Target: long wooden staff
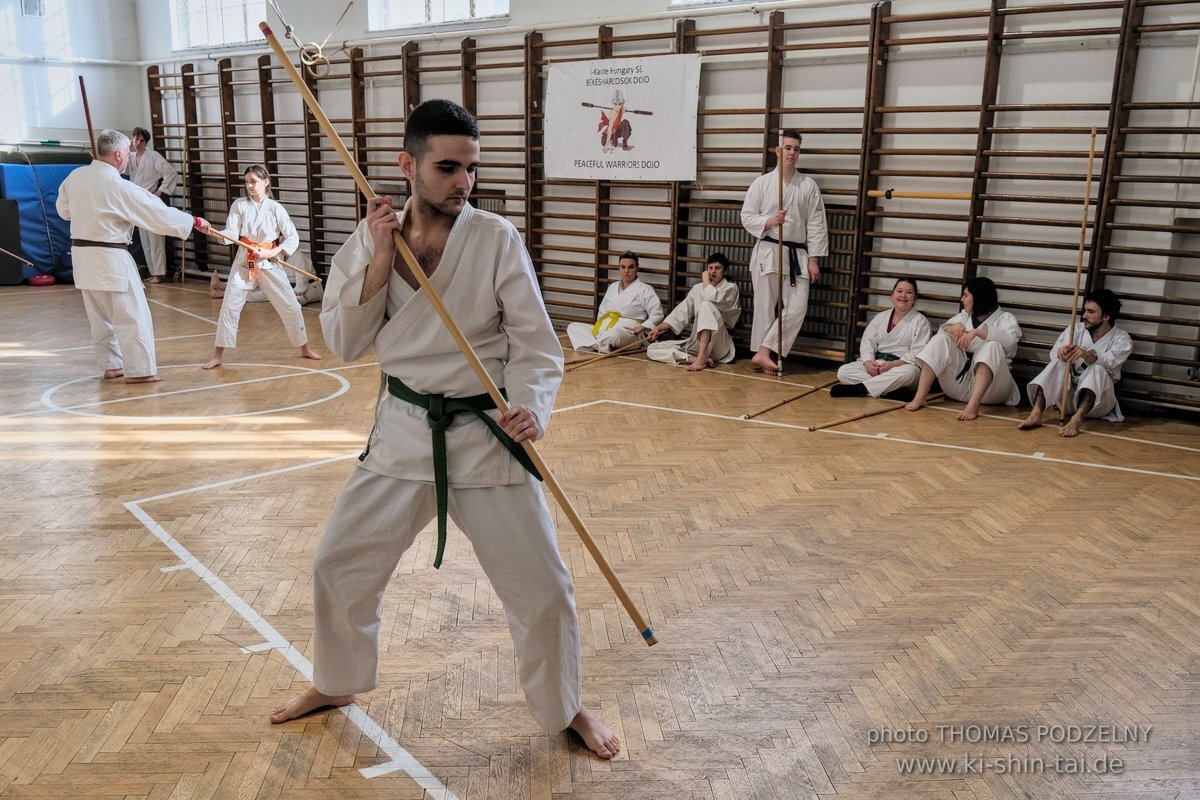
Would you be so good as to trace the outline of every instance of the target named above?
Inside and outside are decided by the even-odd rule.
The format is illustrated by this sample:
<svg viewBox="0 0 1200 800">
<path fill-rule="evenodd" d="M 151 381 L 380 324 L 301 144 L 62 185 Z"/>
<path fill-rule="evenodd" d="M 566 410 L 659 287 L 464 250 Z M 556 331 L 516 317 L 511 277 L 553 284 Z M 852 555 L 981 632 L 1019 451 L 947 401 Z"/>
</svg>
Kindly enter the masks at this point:
<svg viewBox="0 0 1200 800">
<path fill-rule="evenodd" d="M 784 310 L 783 277 L 784 226 L 781 221 L 777 235 L 778 241 L 777 245 L 778 285 L 779 302 L 778 307 L 779 312 L 778 325 L 778 369 L 775 377 L 782 377 L 784 360 L 783 345 Z M 784 208 L 783 148 L 783 132 L 782 127 L 779 133 L 777 163 L 779 174 L 778 199 L 778 208 L 781 212 Z"/>
<path fill-rule="evenodd" d="M 886 199 L 901 198 L 926 199 L 943 199 L 966 200 L 972 199 L 972 195 L 968 193 L 917 192 L 912 192 L 898 191 L 891 189 L 885 190 L 868 190 L 868 197 L 881 197 Z"/>
<path fill-rule="evenodd" d="M 647 644 L 654 645 L 657 640 L 585 526 L 566 494 L 543 460 L 532 442 L 526 439 L 521 444 L 580 537 Z M 399 232 L 394 230 L 393 238 L 397 251 L 404 260 L 434 309 L 462 351 L 470 366 L 501 413 L 508 411 L 508 404 L 448 311 Z M 317 100 L 303 80 L 265 21 L 259 27 L 311 113 L 340 157 L 360 191 L 368 200 L 377 196 L 356 164 Z"/>
<path fill-rule="evenodd" d="M 1097 134 L 1097 130 L 1094 126 L 1091 130 L 1090 146 L 1083 204 L 1083 209 L 1073 296 L 1069 332 L 1069 348 L 1075 345 L 1075 329 L 1084 256 L 1093 168 Z M 1072 365 L 1065 365 L 1065 373 L 1062 392 L 1059 405 L 1061 424 L 1065 424 L 1068 419 L 1067 406 L 1072 380 Z M 1052 358 L 1056 358 L 1058 354 L 1052 354 Z"/>
<path fill-rule="evenodd" d="M 219 231 L 214 228 L 210 228 L 208 235 L 221 239 L 229 243 L 259 252 L 264 252 L 263 248 L 253 246 L 241 241 L 228 236 Z M 273 258 L 271 261 L 300 274 L 302 274 L 315 280 L 320 283 L 322 281 L 318 276 L 308 272 L 278 258 Z"/>
<path fill-rule="evenodd" d="M 644 339 L 639 337 L 637 340 L 619 348 L 606 353 L 575 362 L 566 366 L 564 371 L 569 372 L 583 367 L 587 365 L 619 355 L 639 348 L 645 343 Z"/>
<path fill-rule="evenodd" d="M 84 78 L 81 74 L 78 77 L 85 117 L 88 130 L 89 140 L 93 158 L 98 158 L 98 154 L 92 120 L 90 113 L 90 108 L 88 103 Z"/>
<path fill-rule="evenodd" d="M 819 391 L 830 387 L 840 382 L 836 378 L 820 385 L 812 387 L 804 391 L 764 407 L 756 411 L 742 415 L 741 419 L 746 420 L 752 419 L 774 409 L 802 398 Z"/>
<path fill-rule="evenodd" d="M 904 403 L 898 403 L 894 406 L 870 411 L 856 415 L 850 416 L 808 427 L 807 430 L 811 432 L 841 425 L 847 423 L 896 411 L 904 407 Z M 927 398 L 926 403 L 930 403 L 942 399 L 945 395 L 942 393 L 935 393 Z"/>
<path fill-rule="evenodd" d="M 14 253 L 3 248 L 0 248 L 0 254 L 6 255 L 22 263 L 32 266 L 34 266 L 33 262 L 30 261 Z"/>
</svg>

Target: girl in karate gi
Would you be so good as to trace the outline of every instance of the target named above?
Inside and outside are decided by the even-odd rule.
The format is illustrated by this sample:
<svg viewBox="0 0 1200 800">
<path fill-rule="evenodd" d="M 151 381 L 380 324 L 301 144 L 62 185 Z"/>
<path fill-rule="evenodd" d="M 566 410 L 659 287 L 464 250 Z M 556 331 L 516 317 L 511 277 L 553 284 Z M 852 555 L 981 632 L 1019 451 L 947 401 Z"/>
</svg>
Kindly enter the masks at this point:
<svg viewBox="0 0 1200 800">
<path fill-rule="evenodd" d="M 234 239 L 247 239 L 262 249 L 254 255 L 254 264 L 250 267 L 247 247 L 240 248 L 231 268 L 220 311 L 213 358 L 202 368 L 211 369 L 222 365 L 224 349 L 236 347 L 239 319 L 248 297 L 256 289 L 261 290 L 280 316 L 291 344 L 299 348 L 302 358 L 319 360 L 320 356 L 310 348 L 300 305 L 284 269 L 272 261 L 282 254 L 295 254 L 299 245 L 299 235 L 286 210 L 270 196 L 270 175 L 263 166 L 253 165 L 244 172 L 247 196 L 235 201 L 229 212 L 223 234 Z"/>
</svg>

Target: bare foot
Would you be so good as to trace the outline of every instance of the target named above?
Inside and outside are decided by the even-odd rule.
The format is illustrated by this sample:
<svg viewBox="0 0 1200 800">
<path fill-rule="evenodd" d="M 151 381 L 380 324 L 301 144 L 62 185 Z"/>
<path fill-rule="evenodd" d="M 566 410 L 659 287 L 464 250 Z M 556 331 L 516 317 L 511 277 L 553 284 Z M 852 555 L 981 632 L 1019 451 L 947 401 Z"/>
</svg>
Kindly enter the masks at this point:
<svg viewBox="0 0 1200 800">
<path fill-rule="evenodd" d="M 215 357 L 201 367 L 202 369 L 209 370 L 221 366 L 223 363 L 222 359 L 218 357 Z"/>
<path fill-rule="evenodd" d="M 314 351 L 306 344 L 301 347 L 300 352 L 303 358 L 314 360 L 321 360 L 322 357 Z"/>
<path fill-rule="evenodd" d="M 778 364 L 771 359 L 769 355 L 761 354 L 756 353 L 752 358 L 751 362 L 760 368 L 765 374 L 773 376 L 778 376 L 780 372 L 780 368 Z"/>
<path fill-rule="evenodd" d="M 218 274 L 215 271 L 210 278 L 210 290 L 211 296 L 215 299 L 223 298 L 225 291 L 224 286 Z"/>
<path fill-rule="evenodd" d="M 914 412 L 925 406 L 925 402 L 924 399 L 914 399 L 906 404 L 904 408 L 908 411 Z"/>
<path fill-rule="evenodd" d="M 1026 420 L 1025 420 L 1018 425 L 1018 430 L 1031 430 L 1042 426 L 1043 422 L 1041 413 L 1037 411 L 1033 411 Z"/>
<path fill-rule="evenodd" d="M 961 421 L 968 421 L 975 420 L 979 415 L 979 405 L 969 403 L 957 417 Z"/>
<path fill-rule="evenodd" d="M 299 695 L 274 709 L 269 718 L 272 724 L 279 724 L 305 715 L 322 708 L 329 707 L 339 707 L 347 705 L 354 701 L 356 695 L 331 696 L 321 693 L 314 687 L 310 687 Z"/>
<path fill-rule="evenodd" d="M 134 384 L 158 382 L 162 380 L 159 375 L 155 374 L 155 375 L 135 377 L 125 377 L 123 381 L 127 384 Z"/>
<path fill-rule="evenodd" d="M 151 276 L 144 282 L 147 284 L 159 284 L 163 282 L 163 278 L 155 275 L 156 276 Z"/>
<path fill-rule="evenodd" d="M 579 735 L 590 750 L 603 759 L 610 759 L 620 752 L 620 742 L 613 732 L 591 711 L 584 706 L 577 714 L 570 724 L 569 728 Z"/>
<path fill-rule="evenodd" d="M 103 380 L 109 380 L 125 376 L 122 368 L 115 369 L 109 369 L 104 371 L 103 376 Z"/>
<path fill-rule="evenodd" d="M 1080 421 L 1072 417 L 1060 430 L 1059 434 L 1061 437 L 1070 438 L 1077 436 L 1080 431 Z"/>
<path fill-rule="evenodd" d="M 700 371 L 707 368 L 711 368 L 715 367 L 715 361 L 710 357 L 706 358 L 702 363 L 696 356 L 689 356 L 687 360 L 688 365 L 687 370 L 690 371 Z"/>
</svg>

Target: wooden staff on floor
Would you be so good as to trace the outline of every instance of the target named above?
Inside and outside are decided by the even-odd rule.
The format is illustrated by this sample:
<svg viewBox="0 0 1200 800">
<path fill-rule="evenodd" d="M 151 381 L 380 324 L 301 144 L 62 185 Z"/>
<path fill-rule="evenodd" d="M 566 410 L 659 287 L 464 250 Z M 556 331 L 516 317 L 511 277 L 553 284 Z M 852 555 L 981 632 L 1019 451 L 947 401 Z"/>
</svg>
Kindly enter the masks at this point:
<svg viewBox="0 0 1200 800">
<path fill-rule="evenodd" d="M 84 78 L 81 74 L 78 78 L 89 138 L 89 142 L 93 158 L 98 158 L 98 154 L 93 126 L 86 91 Z"/>
<path fill-rule="evenodd" d="M 897 403 L 896 406 L 878 409 L 816 425 L 810 426 L 806 429 L 811 432 L 837 426 L 851 422 L 896 411 L 906 406 L 902 403 Z M 937 393 L 926 398 L 926 404 L 942 399 L 944 397 L 943 393 Z"/>
<path fill-rule="evenodd" d="M 751 413 L 742 415 L 742 419 L 747 420 L 752 419 L 774 409 L 819 391 L 830 387 L 840 382 L 836 378 L 820 385 L 812 387 L 804 391 L 771 404 Z"/>
<path fill-rule="evenodd" d="M 779 313 L 778 324 L 778 369 L 775 377 L 782 377 L 784 358 L 783 348 L 784 332 L 784 298 L 783 279 L 784 267 L 783 263 L 784 241 L 784 225 L 781 221 L 778 232 L 777 255 L 777 263 L 779 271 L 778 280 L 778 290 L 779 298 L 778 309 Z M 784 206 L 783 145 L 783 129 L 780 127 L 777 154 L 777 166 L 779 173 L 778 202 L 778 209 L 783 212 Z"/>
<path fill-rule="evenodd" d="M 221 239 L 231 244 L 237 245 L 259 253 L 264 252 L 265 249 L 233 238 L 226 235 L 214 228 L 210 228 L 208 235 Z M 318 276 L 304 270 L 280 259 L 274 258 L 270 262 L 278 264 L 297 273 L 301 274 L 320 282 L 322 281 Z"/>
<path fill-rule="evenodd" d="M 0 254 L 6 255 L 22 263 L 30 266 L 34 266 L 33 262 L 29 261 L 23 257 L 19 256 L 14 253 L 3 248 L 0 248 Z"/>
<path fill-rule="evenodd" d="M 531 441 L 525 440 L 521 445 L 542 476 L 547 486 L 568 518 L 647 644 L 652 646 L 657 640 L 601 551 L 560 485 Z M 432 306 L 463 353 L 473 371 L 502 414 L 510 408 L 506 398 L 502 395 L 420 266 L 399 231 L 393 231 L 393 240 L 398 253 L 404 260 Z M 314 118 L 318 123 L 363 195 L 369 199 L 375 198 L 376 194 L 356 164 L 319 103 L 266 23 L 262 22 L 259 27 Z"/>
<path fill-rule="evenodd" d="M 584 359 L 567 365 L 564 371 L 569 372 L 583 367 L 590 364 L 603 360 L 640 348 L 645 342 L 644 338 L 640 337 L 638 339 L 624 346 L 606 353 Z"/>
<path fill-rule="evenodd" d="M 1075 347 L 1075 330 L 1086 239 L 1091 186 L 1097 134 L 1097 130 L 1094 126 L 1091 130 L 1090 146 L 1083 204 L 1083 208 L 1073 295 L 1070 318 L 1068 347 Z M 1065 425 L 1069 418 L 1067 407 L 1072 380 L 1072 364 L 1066 366 L 1066 373 L 1059 405 L 1060 415 L 1060 423 Z M 1057 358 L 1056 354 L 1052 353 L 1050 358 Z"/>
</svg>

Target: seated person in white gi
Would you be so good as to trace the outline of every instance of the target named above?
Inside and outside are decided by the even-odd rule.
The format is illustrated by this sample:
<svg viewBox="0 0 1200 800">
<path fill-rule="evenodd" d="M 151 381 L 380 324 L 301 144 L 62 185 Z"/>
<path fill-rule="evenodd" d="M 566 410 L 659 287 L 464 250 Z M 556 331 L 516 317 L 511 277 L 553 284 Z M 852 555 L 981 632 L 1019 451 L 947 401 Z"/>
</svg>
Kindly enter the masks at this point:
<svg viewBox="0 0 1200 800">
<path fill-rule="evenodd" d="M 891 295 L 892 309 L 878 313 L 866 327 L 860 342 L 860 359 L 839 368 L 837 375 L 840 383 L 830 388 L 831 397 L 868 396 L 876 397 L 917 386 L 921 370 L 915 363 L 916 356 L 931 339 L 931 327 L 928 319 L 914 308 L 918 297 L 917 280 L 911 277 L 902 277 L 895 282 Z"/>
<path fill-rule="evenodd" d="M 620 281 L 609 284 L 599 308 L 597 322 L 593 325 L 582 323 L 570 323 L 566 329 L 574 350 L 589 350 L 605 353 L 630 345 L 647 330 L 662 321 L 664 314 L 658 295 L 653 288 L 638 278 L 639 258 L 635 252 L 627 251 L 621 255 L 618 264 Z"/>
<path fill-rule="evenodd" d="M 302 358 L 317 360 L 322 358 L 310 348 L 301 308 L 284 268 L 273 263 L 272 259 L 298 251 L 299 235 L 286 210 L 270 196 L 270 176 L 264 167 L 254 164 L 245 170 L 244 177 L 247 196 L 235 201 L 229 212 L 223 234 L 231 238 L 251 242 L 259 247 L 257 253 L 241 246 L 231 268 L 220 311 L 213 358 L 202 367 L 210 370 L 222 365 L 224 349 L 236 347 L 239 319 L 248 297 L 255 289 L 261 289 L 280 317 L 292 345 L 299 348 Z"/>
<path fill-rule="evenodd" d="M 609 759 L 621 749 L 617 737 L 583 704 L 581 646 L 571 575 L 559 554 L 554 523 L 533 468 L 519 442 L 540 440 L 548 423 L 563 373 L 562 350 L 542 300 L 534 270 L 521 235 L 505 217 L 473 208 L 468 200 L 480 159 L 479 129 L 465 108 L 445 100 L 427 100 L 408 114 L 399 165 L 413 192 L 399 217 L 387 198 L 371 198 L 364 220 L 333 258 L 320 321 L 329 346 L 342 360 L 355 361 L 372 349 L 384 374 L 371 436 L 331 512 L 314 558 L 313 686 L 275 710 L 270 721 L 280 724 L 325 706 L 344 706 L 378 685 L 379 638 L 383 596 L 399 561 L 421 530 L 436 517 L 439 529 L 438 564 L 448 515 L 459 525 L 502 602 L 516 654 L 517 674 L 533 717 L 546 731 L 574 730 L 598 757 Z M 408 262 L 398 257 L 393 236 L 401 235 L 496 385 L 507 392 L 511 406 L 501 415 L 418 282 Z"/>
<path fill-rule="evenodd" d="M 666 363 L 688 363 L 688 371 L 697 371 L 734 360 L 735 348 L 729 332 L 741 315 L 740 291 L 736 285 L 724 278 L 730 262 L 723 253 L 715 252 L 709 256 L 699 284 L 693 286 L 683 301 L 660 323 L 651 329 L 648 338 L 652 342 L 647 351 L 648 358 Z M 690 326 L 693 331 L 687 340 L 656 341 L 668 329 L 677 334 L 681 333 Z"/>
<path fill-rule="evenodd" d="M 1018 429 L 1027 430 L 1040 427 L 1045 407 L 1058 407 L 1062 399 L 1064 377 L 1069 368 L 1072 388 L 1067 400 L 1068 404 L 1059 436 L 1072 437 L 1077 435 L 1084 418 L 1101 418 L 1118 423 L 1124 419 L 1115 394 L 1115 383 L 1120 380 L 1122 366 L 1132 351 L 1132 340 L 1126 332 L 1115 324 L 1120 315 L 1121 301 L 1110 289 L 1100 289 L 1086 295 L 1080 322 L 1076 324 L 1074 344 L 1070 344 L 1070 330 L 1063 330 L 1050 352 L 1055 355 L 1050 362 L 1028 385 L 1027 392 L 1033 407 L 1029 417 L 1018 425 Z"/>
<path fill-rule="evenodd" d="M 999 307 L 996 287 L 989 278 L 975 277 L 966 282 L 961 295 L 962 311 L 943 326 L 915 358 L 922 371 L 914 399 L 905 406 L 908 411 L 916 411 L 923 407 L 935 378 L 947 397 L 967 404 L 957 418 L 964 421 L 977 419 L 981 404 L 1017 405 L 1021 394 L 1011 372 L 1011 364 L 1022 333 L 1015 316 Z"/>
</svg>

